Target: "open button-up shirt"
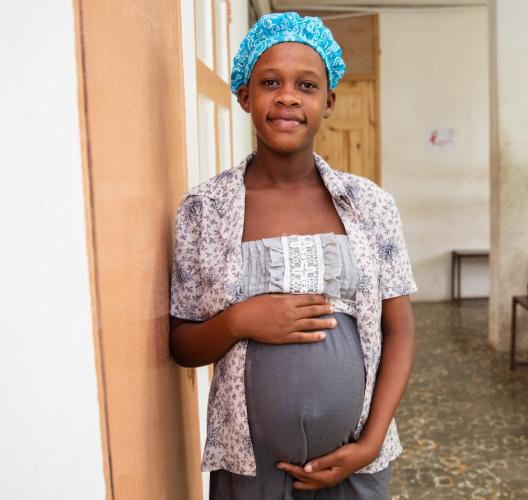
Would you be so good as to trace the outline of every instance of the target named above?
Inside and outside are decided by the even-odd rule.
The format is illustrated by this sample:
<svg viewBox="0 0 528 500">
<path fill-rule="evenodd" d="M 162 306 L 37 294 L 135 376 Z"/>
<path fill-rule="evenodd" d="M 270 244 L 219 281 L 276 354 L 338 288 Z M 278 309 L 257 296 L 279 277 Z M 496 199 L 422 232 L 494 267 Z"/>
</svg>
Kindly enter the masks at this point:
<svg viewBox="0 0 528 500">
<path fill-rule="evenodd" d="M 241 278 L 242 268 L 242 237 L 244 225 L 245 199 L 244 174 L 253 154 L 245 158 L 240 164 L 198 185 L 186 194 L 176 214 L 170 314 L 175 317 L 192 321 L 205 321 L 243 299 Z M 358 275 L 356 302 L 357 325 L 364 358 L 366 381 L 363 410 L 353 436 L 357 440 L 368 417 L 382 348 L 381 316 L 382 300 L 413 293 L 416 289 L 402 231 L 399 213 L 392 196 L 372 182 L 362 177 L 334 170 L 319 155 L 314 155 L 316 167 L 333 200 L 337 212 L 344 225 L 356 262 Z M 231 347 L 216 364 L 209 396 L 207 434 L 202 463 L 202 471 L 222 469 L 242 475 L 256 475 L 256 464 L 249 431 L 245 394 L 244 377 L 247 340 L 241 340 Z M 403 451 L 399 439 L 395 422 L 393 418 L 378 456 L 371 464 L 357 472 L 370 473 L 382 470 Z"/>
</svg>

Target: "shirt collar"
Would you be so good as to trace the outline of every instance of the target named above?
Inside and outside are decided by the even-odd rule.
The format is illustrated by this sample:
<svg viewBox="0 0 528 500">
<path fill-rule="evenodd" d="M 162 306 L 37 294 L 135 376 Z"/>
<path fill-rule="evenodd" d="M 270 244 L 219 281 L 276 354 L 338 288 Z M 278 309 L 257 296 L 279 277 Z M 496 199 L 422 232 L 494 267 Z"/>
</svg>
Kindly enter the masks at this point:
<svg viewBox="0 0 528 500">
<path fill-rule="evenodd" d="M 345 173 L 334 170 L 322 157 L 314 153 L 315 163 L 327 189 L 335 201 L 343 205 L 347 208 L 352 209 L 357 215 L 358 212 L 346 187 L 353 182 L 352 178 L 348 179 Z"/>
<path fill-rule="evenodd" d="M 244 192 L 244 177 L 246 169 L 248 165 L 254 157 L 256 153 L 252 152 L 243 159 L 238 166 L 229 169 L 214 177 L 205 183 L 198 186 L 190 192 L 203 194 L 224 205 L 225 204 L 231 202 L 233 197 L 240 195 Z M 345 178 L 345 174 L 332 169 L 322 157 L 314 153 L 315 164 L 327 189 L 334 200 L 339 204 L 354 211 L 357 215 L 358 212 L 348 192 L 347 187 L 352 181 Z"/>
</svg>

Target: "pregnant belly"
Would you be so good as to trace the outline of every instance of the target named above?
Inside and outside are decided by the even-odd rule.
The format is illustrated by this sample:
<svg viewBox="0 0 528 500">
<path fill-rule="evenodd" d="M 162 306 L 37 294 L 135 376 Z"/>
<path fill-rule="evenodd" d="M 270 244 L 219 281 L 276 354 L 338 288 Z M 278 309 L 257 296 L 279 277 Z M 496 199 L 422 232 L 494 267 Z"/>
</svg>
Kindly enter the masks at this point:
<svg viewBox="0 0 528 500">
<path fill-rule="evenodd" d="M 363 357 L 355 319 L 343 313 L 334 313 L 337 323 L 336 328 L 327 331 L 327 336 L 323 341 L 310 344 L 271 345 L 248 341 L 245 378 L 247 407 L 252 441 L 257 458 L 264 456 L 269 460 L 283 460 L 301 464 L 312 458 L 325 454 L 348 442 L 360 416 L 363 405 L 365 382 Z"/>
</svg>

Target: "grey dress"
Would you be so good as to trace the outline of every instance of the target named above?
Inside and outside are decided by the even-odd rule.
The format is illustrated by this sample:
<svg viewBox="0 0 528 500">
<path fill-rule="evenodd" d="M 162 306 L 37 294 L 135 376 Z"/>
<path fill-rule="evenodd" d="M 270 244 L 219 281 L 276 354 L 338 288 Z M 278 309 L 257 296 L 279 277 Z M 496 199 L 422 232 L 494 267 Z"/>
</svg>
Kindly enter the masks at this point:
<svg viewBox="0 0 528 500">
<path fill-rule="evenodd" d="M 247 298 L 264 293 L 324 293 L 334 306 L 337 326 L 328 331 L 325 340 L 316 343 L 276 345 L 248 341 L 245 372 L 245 390 L 249 424 L 257 468 L 256 476 L 243 476 L 220 470 L 212 472 L 210 478 L 210 500 L 248 500 L 345 499 L 382 500 L 388 498 L 390 467 L 373 474 L 353 474 L 335 487 L 309 492 L 292 489 L 293 477 L 276 468 L 276 462 L 283 461 L 303 465 L 311 459 L 326 454 L 351 441 L 363 406 L 365 383 L 364 360 L 354 315 L 354 300 L 357 277 L 354 257 L 346 236 L 327 233 L 307 236 L 286 236 L 242 243 L 243 265 L 243 296 Z"/>
</svg>

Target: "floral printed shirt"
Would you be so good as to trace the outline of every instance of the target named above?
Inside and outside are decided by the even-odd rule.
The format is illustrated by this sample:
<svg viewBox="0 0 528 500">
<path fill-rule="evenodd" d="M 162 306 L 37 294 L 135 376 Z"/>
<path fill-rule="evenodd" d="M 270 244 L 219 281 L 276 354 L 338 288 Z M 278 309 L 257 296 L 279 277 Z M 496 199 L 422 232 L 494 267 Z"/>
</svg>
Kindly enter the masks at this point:
<svg viewBox="0 0 528 500">
<path fill-rule="evenodd" d="M 255 153 L 247 157 L 238 165 L 196 186 L 187 193 L 177 211 L 175 225 L 170 314 L 174 317 L 192 321 L 205 321 L 243 299 L 241 278 L 242 268 L 242 237 L 244 224 L 245 196 L 244 173 Z M 392 196 L 369 180 L 355 175 L 334 170 L 318 155 L 314 155 L 315 164 L 342 221 L 355 256 L 358 274 L 356 293 L 357 325 L 364 357 L 366 380 L 363 410 L 353 435 L 354 441 L 359 437 L 368 416 L 382 349 L 381 315 L 382 300 L 415 292 L 416 288 L 402 231 L 399 213 Z M 252 476 L 256 475 L 256 463 L 251 441 L 246 407 L 244 377 L 247 340 L 240 340 L 216 364 L 209 394 L 207 435 L 202 463 L 202 471 L 222 469 L 238 474 Z M 378 456 L 371 464 L 357 472 L 370 473 L 382 470 L 403 451 L 398 435 L 396 424 L 393 418 Z"/>
</svg>

